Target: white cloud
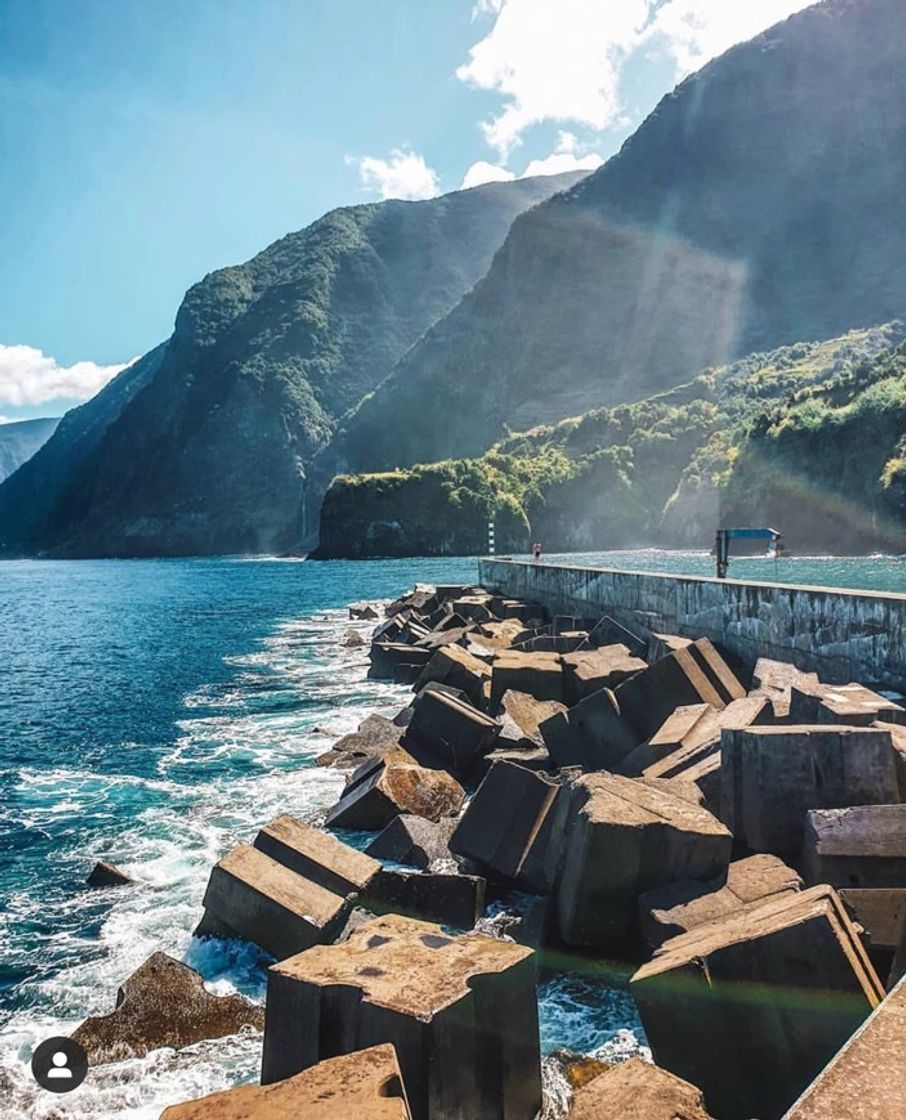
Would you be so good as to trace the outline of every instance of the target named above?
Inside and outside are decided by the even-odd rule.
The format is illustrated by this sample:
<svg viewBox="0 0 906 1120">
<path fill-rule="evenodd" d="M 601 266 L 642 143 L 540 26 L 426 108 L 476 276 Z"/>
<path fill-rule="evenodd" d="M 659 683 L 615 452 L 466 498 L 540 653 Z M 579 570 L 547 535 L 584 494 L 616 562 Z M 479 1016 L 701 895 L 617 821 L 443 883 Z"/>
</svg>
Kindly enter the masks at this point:
<svg viewBox="0 0 906 1120">
<path fill-rule="evenodd" d="M 557 174 L 577 170 L 594 170 L 602 165 L 603 161 L 600 155 L 594 152 L 582 152 L 582 147 L 574 133 L 562 130 L 558 135 L 557 143 L 553 152 L 547 157 L 530 161 L 520 177 Z"/>
<path fill-rule="evenodd" d="M 645 42 L 660 42 L 665 50 L 675 61 L 678 78 L 684 77 L 737 43 L 749 39 L 792 14 L 812 4 L 815 0 L 758 0 L 757 4 L 732 2 L 728 0 L 668 0 L 657 11 L 641 39 Z"/>
<path fill-rule="evenodd" d="M 131 363 L 102 366 L 90 361 L 81 361 L 69 366 L 60 366 L 54 358 L 47 356 L 39 349 L 24 345 L 0 345 L 0 404 L 18 406 L 39 404 L 58 399 L 85 400 L 94 395 L 118 373 Z"/>
<path fill-rule="evenodd" d="M 382 199 L 395 199 L 414 200 L 434 198 L 441 193 L 437 172 L 427 165 L 423 156 L 410 150 L 394 149 L 388 160 L 371 156 L 347 157 L 347 163 L 358 166 L 361 180 L 364 186 L 379 193 Z"/>
<path fill-rule="evenodd" d="M 498 92 L 506 99 L 501 111 L 481 126 L 486 140 L 505 160 L 527 129 L 544 121 L 574 122 L 601 131 L 619 117 L 619 69 L 628 51 L 637 43 L 649 13 L 648 0 L 623 0 L 619 3 L 606 3 L 596 0 L 505 0 L 496 8 L 496 17 L 491 31 L 470 50 L 469 61 L 456 70 L 457 77 L 474 88 Z"/>
<path fill-rule="evenodd" d="M 480 0 L 473 10 L 473 18 L 490 15 L 495 19 L 487 34 L 470 51 L 469 60 L 455 71 L 458 78 L 474 88 L 498 93 L 504 98 L 501 110 L 481 125 L 485 138 L 504 164 L 527 130 L 544 122 L 571 123 L 598 132 L 624 122 L 619 80 L 624 62 L 640 48 L 658 48 L 673 60 L 679 79 L 737 42 L 747 39 L 810 3 L 814 0 L 761 0 L 757 3 L 744 3 L 740 0 L 538 0 Z"/>
<path fill-rule="evenodd" d="M 516 178 L 515 173 L 502 166 L 483 160 L 479 160 L 471 165 L 466 171 L 461 184 L 461 189 L 465 189 L 491 182 L 510 181 Z"/>
</svg>

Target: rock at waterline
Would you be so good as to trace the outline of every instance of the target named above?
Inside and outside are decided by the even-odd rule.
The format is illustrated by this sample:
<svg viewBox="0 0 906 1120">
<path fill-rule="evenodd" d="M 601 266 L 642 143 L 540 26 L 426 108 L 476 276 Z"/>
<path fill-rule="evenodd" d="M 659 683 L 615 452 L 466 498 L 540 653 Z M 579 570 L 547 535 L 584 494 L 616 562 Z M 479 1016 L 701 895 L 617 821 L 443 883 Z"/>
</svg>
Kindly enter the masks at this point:
<svg viewBox="0 0 906 1120">
<path fill-rule="evenodd" d="M 161 952 L 156 952 L 119 987 L 116 1008 L 110 1015 L 89 1017 L 70 1036 L 86 1050 L 90 1064 L 99 1064 L 143 1056 L 153 1050 L 163 1047 L 181 1048 L 205 1039 L 214 1039 L 237 1033 L 245 1025 L 261 1030 L 265 1020 L 261 1009 L 239 996 L 215 996 L 205 989 L 201 976 L 191 968 Z"/>
<path fill-rule="evenodd" d="M 606 1070 L 579 1088 L 572 1101 L 567 1120 L 602 1120 L 606 1117 L 622 1120 L 714 1120 L 705 1108 L 702 1092 L 693 1085 L 639 1058 L 632 1058 Z"/>
<path fill-rule="evenodd" d="M 131 885 L 138 882 L 114 865 L 103 861 L 98 861 L 86 879 L 86 884 L 93 888 L 102 888 Z"/>
<path fill-rule="evenodd" d="M 528 948 L 477 934 L 450 936 L 439 925 L 388 915 L 363 924 L 342 944 L 314 948 L 269 968 L 262 1083 L 272 1084 L 313 1065 L 324 1055 L 350 1051 L 366 1042 L 390 1042 L 396 1046 L 413 1120 L 445 1120 L 449 1117 L 505 1116 L 510 1120 L 534 1120 L 541 1103 L 540 1059 L 534 955 Z"/>
<path fill-rule="evenodd" d="M 159 1120 L 289 1120 L 292 1116 L 309 1120 L 411 1120 L 395 1050 L 392 1045 L 384 1044 L 325 1060 L 290 1078 L 268 1085 L 246 1085 L 166 1108 Z"/>
<path fill-rule="evenodd" d="M 348 629 L 342 643 L 344 648 L 359 648 L 364 647 L 367 643 L 365 638 L 355 630 Z"/>
<path fill-rule="evenodd" d="M 376 620 L 380 618 L 380 612 L 374 604 L 368 603 L 360 603 L 358 604 L 351 604 L 348 609 L 349 611 L 349 618 L 352 620 Z"/>
</svg>

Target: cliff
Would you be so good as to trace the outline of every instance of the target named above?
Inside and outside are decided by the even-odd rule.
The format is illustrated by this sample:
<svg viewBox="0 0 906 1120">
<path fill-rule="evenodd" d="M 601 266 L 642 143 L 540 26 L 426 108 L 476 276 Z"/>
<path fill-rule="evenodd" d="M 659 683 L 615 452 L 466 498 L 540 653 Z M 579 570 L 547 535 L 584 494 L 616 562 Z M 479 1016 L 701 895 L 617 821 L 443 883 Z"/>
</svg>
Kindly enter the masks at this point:
<svg viewBox="0 0 906 1120">
<path fill-rule="evenodd" d="M 28 420 L 16 421 L 0 425 L 0 482 L 11 474 L 34 454 L 50 437 L 59 423 L 59 418 L 38 418 Z"/>
<path fill-rule="evenodd" d="M 299 546 L 302 485 L 309 459 L 330 439 L 336 420 L 388 374 L 394 363 L 431 323 L 447 312 L 486 270 L 516 214 L 581 178 L 573 174 L 482 186 L 418 203 L 392 201 L 335 210 L 302 231 L 286 236 L 245 264 L 214 272 L 189 290 L 178 312 L 173 336 L 64 420 L 57 435 L 24 468 L 0 487 L 0 537 L 7 551 L 72 556 L 125 556 L 283 551 Z"/>
</svg>

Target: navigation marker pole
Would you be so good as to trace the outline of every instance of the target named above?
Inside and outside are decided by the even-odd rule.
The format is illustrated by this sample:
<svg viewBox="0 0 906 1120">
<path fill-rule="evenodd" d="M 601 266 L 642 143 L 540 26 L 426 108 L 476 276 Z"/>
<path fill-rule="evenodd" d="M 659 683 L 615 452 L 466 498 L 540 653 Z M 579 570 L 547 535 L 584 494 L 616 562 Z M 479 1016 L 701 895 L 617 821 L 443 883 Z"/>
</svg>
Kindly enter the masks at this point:
<svg viewBox="0 0 906 1120">
<path fill-rule="evenodd" d="M 492 520 L 488 520 L 488 555 L 493 556 L 495 553 L 495 522 Z"/>
</svg>

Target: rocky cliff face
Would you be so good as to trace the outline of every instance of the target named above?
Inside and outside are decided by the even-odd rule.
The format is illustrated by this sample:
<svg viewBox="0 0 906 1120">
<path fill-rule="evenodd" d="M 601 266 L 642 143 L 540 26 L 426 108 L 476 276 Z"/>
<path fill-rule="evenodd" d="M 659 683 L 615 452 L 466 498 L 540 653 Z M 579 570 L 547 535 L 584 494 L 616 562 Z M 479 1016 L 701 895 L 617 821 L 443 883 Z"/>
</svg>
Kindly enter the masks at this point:
<svg viewBox="0 0 906 1120">
<path fill-rule="evenodd" d="M 389 379 L 359 405 L 317 464 L 319 477 L 480 453 L 510 428 L 520 430 L 601 405 L 640 399 L 689 378 L 702 368 L 804 338 L 824 338 L 902 314 L 906 299 L 906 21 L 901 0 L 825 0 L 712 62 L 666 97 L 615 158 L 577 186 L 517 219 L 486 277 L 408 352 Z"/>
<path fill-rule="evenodd" d="M 14 472 L 19 466 L 30 458 L 52 435 L 59 422 L 59 418 L 40 418 L 31 420 L 17 421 L 0 425 L 0 482 Z"/>
<path fill-rule="evenodd" d="M 517 214 L 582 177 L 575 174 L 484 186 L 420 203 L 390 202 L 336 210 L 301 232 L 288 235 L 245 264 L 212 273 L 186 294 L 171 339 L 118 377 L 92 401 L 67 416 L 56 436 L 29 465 L 0 488 L 0 535 L 7 552 L 42 552 L 66 556 L 196 554 L 281 551 L 299 546 L 302 485 L 308 460 L 330 439 L 336 420 L 385 377 L 396 361 L 430 324 L 447 312 L 483 273 Z"/>
</svg>

